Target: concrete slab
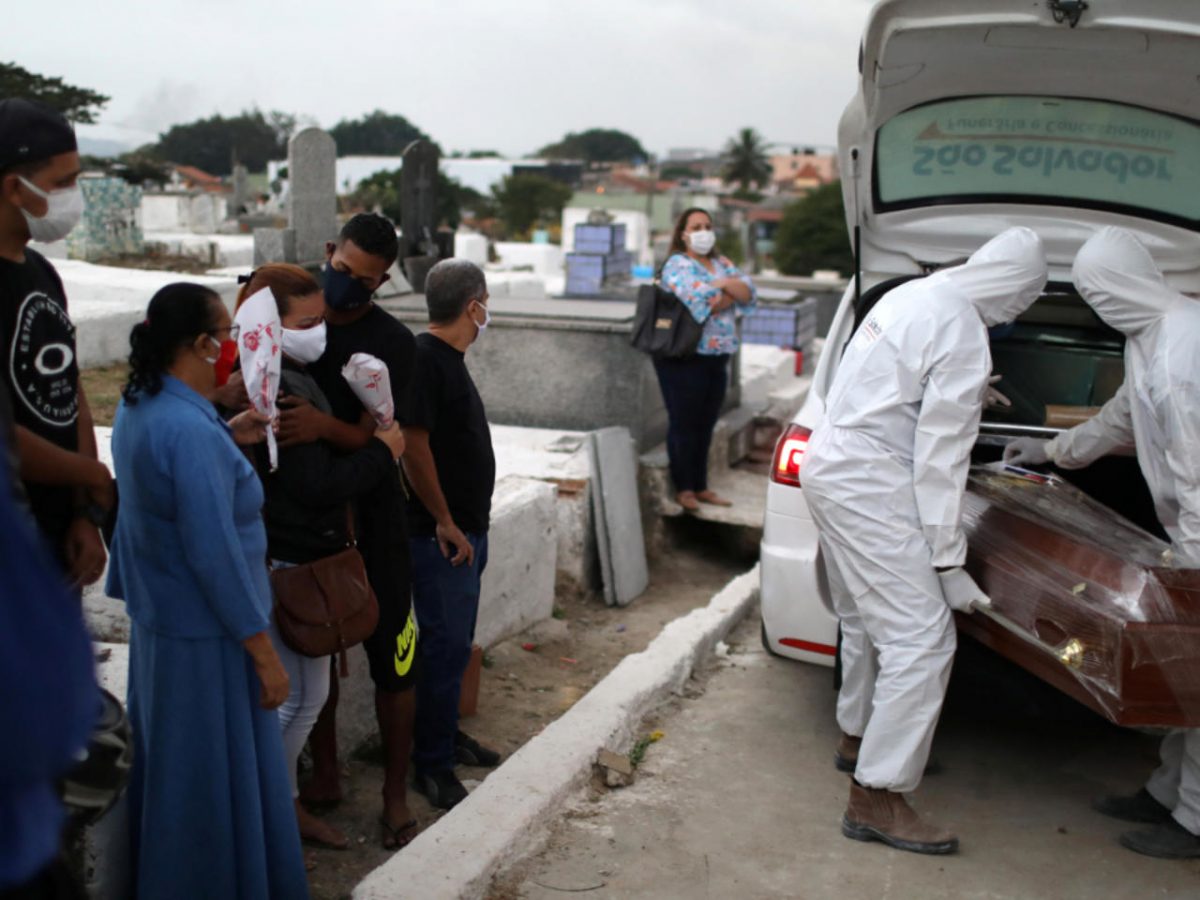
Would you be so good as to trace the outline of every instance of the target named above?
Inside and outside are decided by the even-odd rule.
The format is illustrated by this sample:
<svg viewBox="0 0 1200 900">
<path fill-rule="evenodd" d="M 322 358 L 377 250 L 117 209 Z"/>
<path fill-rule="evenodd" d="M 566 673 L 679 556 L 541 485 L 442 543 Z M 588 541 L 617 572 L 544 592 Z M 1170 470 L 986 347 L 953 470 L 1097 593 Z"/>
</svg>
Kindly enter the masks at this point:
<svg viewBox="0 0 1200 900">
<path fill-rule="evenodd" d="M 837 738 L 830 671 L 768 656 L 761 648 L 753 614 L 731 637 L 729 653 L 704 685 L 704 693 L 654 725 L 666 735 L 649 749 L 633 786 L 567 810 L 549 851 L 532 862 L 503 896 L 540 900 L 586 886 L 596 898 L 706 897 L 919 898 L 926 900 L 971 900 L 1192 898 L 1200 881 L 1200 861 L 1175 862 L 1142 858 L 1117 846 L 1115 837 L 1127 827 L 1092 812 L 1089 801 L 1107 792 L 1134 789 L 1154 764 L 1156 740 L 1089 718 L 1020 715 L 1021 704 L 968 693 L 944 712 L 932 750 L 943 771 L 924 780 L 912 800 L 920 812 L 958 832 L 963 846 L 958 856 L 929 858 L 843 838 L 838 827 L 848 794 L 848 778 L 834 771 L 832 757 Z M 952 702 L 958 679 L 969 671 L 958 660 L 952 682 Z"/>
<path fill-rule="evenodd" d="M 253 262 L 254 240 L 252 234 L 197 234 L 189 232 L 165 231 L 145 232 L 144 239 L 146 246 L 156 245 L 165 253 L 193 257 L 216 268 L 237 267 L 243 272 L 249 269 Z"/>
<path fill-rule="evenodd" d="M 551 820 L 565 800 L 588 780 L 600 749 L 628 750 L 640 720 L 673 693 L 681 690 L 694 669 L 753 607 L 758 591 L 758 567 L 732 581 L 704 607 L 668 624 L 645 651 L 627 657 L 571 709 L 513 755 L 461 803 L 355 888 L 354 900 L 381 900 L 398 896 L 429 898 L 475 898 L 484 896 L 495 871 L 532 850 L 542 841 Z"/>
<path fill-rule="evenodd" d="M 499 481 L 494 492 L 492 521 L 489 533 L 489 563 L 483 577 L 476 642 L 485 648 L 551 616 L 553 611 L 557 545 L 555 538 L 555 487 L 544 482 L 517 476 L 510 476 Z"/>
<path fill-rule="evenodd" d="M 467 362 L 492 422 L 527 427 L 585 431 L 614 424 L 628 427 L 643 451 L 665 438 L 666 414 L 650 359 L 629 346 L 634 304 L 625 302 L 544 300 L 497 296 L 489 304 L 493 321 L 485 338 L 472 347 Z M 424 296 L 414 295 L 384 302 L 383 307 L 417 332 L 428 327 Z M 548 373 L 567 373 L 561 377 L 548 377 Z M 731 402 L 735 402 L 736 391 L 731 391 Z"/>
<path fill-rule="evenodd" d="M 589 453 L 593 474 L 591 486 L 592 509 L 595 520 L 605 599 L 608 605 L 625 606 L 645 591 L 649 578 L 638 496 L 636 449 L 629 431 L 623 428 L 604 428 L 590 434 Z"/>
<path fill-rule="evenodd" d="M 63 281 L 72 319 L 76 326 L 77 353 L 82 367 L 99 366 L 126 359 L 129 353 L 129 334 L 132 326 L 143 319 L 150 299 L 158 289 L 172 282 L 187 281 L 212 286 L 232 310 L 237 287 L 235 278 L 103 266 L 72 260 L 55 260 L 54 265 Z"/>
<path fill-rule="evenodd" d="M 595 529 L 589 498 L 590 463 L 586 446 L 587 433 L 498 425 L 492 424 L 491 429 L 497 468 L 497 480 L 513 474 L 548 482 L 556 487 L 557 576 L 584 591 L 600 588 Z"/>
</svg>

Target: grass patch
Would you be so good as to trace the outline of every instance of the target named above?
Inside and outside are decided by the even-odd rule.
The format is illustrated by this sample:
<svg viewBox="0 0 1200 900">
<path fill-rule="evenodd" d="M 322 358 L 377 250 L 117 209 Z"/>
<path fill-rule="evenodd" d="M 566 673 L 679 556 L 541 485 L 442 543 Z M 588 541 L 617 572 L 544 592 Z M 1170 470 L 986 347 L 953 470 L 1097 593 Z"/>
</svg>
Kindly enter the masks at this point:
<svg viewBox="0 0 1200 900">
<path fill-rule="evenodd" d="M 120 392 L 128 377 L 129 367 L 124 362 L 108 366 L 81 370 L 80 379 L 90 407 L 95 426 L 111 426 L 120 400 Z"/>
</svg>

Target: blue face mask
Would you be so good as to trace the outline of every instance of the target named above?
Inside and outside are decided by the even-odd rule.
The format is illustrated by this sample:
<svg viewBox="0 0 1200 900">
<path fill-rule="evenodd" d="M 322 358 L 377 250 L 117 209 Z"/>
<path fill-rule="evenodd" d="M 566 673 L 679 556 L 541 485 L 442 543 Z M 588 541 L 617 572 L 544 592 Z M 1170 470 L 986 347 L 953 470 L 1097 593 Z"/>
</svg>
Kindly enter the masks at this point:
<svg viewBox="0 0 1200 900">
<path fill-rule="evenodd" d="M 365 287 L 361 282 L 347 273 L 336 270 L 330 261 L 325 267 L 323 274 L 323 284 L 325 300 L 330 308 L 341 311 L 349 311 L 360 307 L 370 301 L 374 292 Z"/>
</svg>

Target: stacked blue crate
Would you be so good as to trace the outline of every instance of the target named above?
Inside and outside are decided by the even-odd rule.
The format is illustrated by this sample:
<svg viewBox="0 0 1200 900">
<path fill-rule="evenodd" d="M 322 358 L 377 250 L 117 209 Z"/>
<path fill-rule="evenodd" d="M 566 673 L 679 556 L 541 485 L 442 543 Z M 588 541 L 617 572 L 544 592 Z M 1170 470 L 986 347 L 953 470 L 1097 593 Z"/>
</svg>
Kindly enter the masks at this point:
<svg viewBox="0 0 1200 900">
<path fill-rule="evenodd" d="M 601 293 L 607 283 L 628 279 L 632 270 L 632 256 L 625 248 L 626 228 L 624 224 L 584 224 L 575 225 L 575 250 L 566 257 L 567 278 L 564 293 L 569 296 L 592 295 Z"/>
<path fill-rule="evenodd" d="M 760 305 L 742 319 L 741 328 L 742 340 L 747 343 L 768 345 L 790 349 L 804 350 L 816 336 L 816 298 L 807 298 L 799 302 L 781 306 Z"/>
</svg>

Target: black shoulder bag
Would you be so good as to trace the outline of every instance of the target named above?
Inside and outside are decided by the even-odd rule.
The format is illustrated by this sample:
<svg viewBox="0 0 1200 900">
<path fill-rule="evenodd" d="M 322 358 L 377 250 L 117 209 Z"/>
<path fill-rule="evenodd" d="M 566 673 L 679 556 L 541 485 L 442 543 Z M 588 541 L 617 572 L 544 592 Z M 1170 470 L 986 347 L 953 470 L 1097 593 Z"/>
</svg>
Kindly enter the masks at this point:
<svg viewBox="0 0 1200 900">
<path fill-rule="evenodd" d="M 704 325 L 695 319 L 682 301 L 673 293 L 662 287 L 657 281 L 639 287 L 631 341 L 633 347 L 654 357 L 674 359 L 688 357 L 694 354 L 700 341 Z"/>
</svg>

